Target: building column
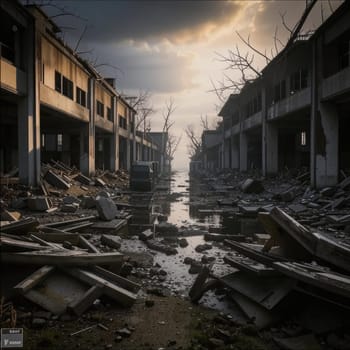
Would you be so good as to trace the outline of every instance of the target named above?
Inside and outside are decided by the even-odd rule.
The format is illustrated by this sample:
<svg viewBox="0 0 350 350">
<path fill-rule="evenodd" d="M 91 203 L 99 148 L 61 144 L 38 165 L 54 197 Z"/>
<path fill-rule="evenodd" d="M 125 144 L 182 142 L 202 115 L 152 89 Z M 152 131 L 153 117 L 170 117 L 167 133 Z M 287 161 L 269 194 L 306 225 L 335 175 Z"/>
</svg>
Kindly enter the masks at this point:
<svg viewBox="0 0 350 350">
<path fill-rule="evenodd" d="M 40 181 L 40 169 L 41 167 L 40 148 L 40 91 L 39 66 L 40 62 L 37 56 L 37 39 L 34 28 L 34 23 L 30 23 L 26 31 L 24 43 L 26 47 L 25 51 L 27 56 L 26 64 L 27 78 L 27 95 L 21 99 L 18 105 L 18 158 L 19 176 L 21 183 L 32 185 L 37 185 Z"/>
<path fill-rule="evenodd" d="M 110 167 L 112 171 L 117 171 L 119 168 L 119 135 L 118 114 L 117 107 L 118 109 L 117 97 L 113 95 L 112 102 L 113 124 L 113 133 L 111 137 L 110 148 L 111 148 L 110 157 Z"/>
<path fill-rule="evenodd" d="M 235 136 L 232 136 L 231 139 L 231 165 L 232 169 L 239 169 L 239 146 Z"/>
<path fill-rule="evenodd" d="M 264 120 L 262 127 L 262 164 L 263 176 L 275 174 L 278 172 L 278 128 L 274 125 Z"/>
<path fill-rule="evenodd" d="M 317 188 L 320 188 L 328 186 L 335 186 L 338 182 L 338 148 L 339 126 L 338 113 L 335 104 L 325 102 L 323 103 L 319 103 L 319 108 L 313 115 L 311 121 L 311 141 L 313 145 L 311 153 L 311 157 L 313 160 L 313 168 L 312 185 Z"/>
<path fill-rule="evenodd" d="M 223 151 L 224 153 L 223 157 L 224 159 L 223 168 L 227 168 L 225 169 L 231 168 L 231 139 L 229 138 L 225 138 L 224 141 L 223 145 L 224 147 Z"/>
<path fill-rule="evenodd" d="M 239 170 L 242 171 L 247 171 L 248 159 L 248 142 L 246 133 L 245 133 L 242 131 L 241 130 L 239 137 Z"/>
<path fill-rule="evenodd" d="M 80 169 L 84 174 L 89 176 L 95 173 L 95 83 L 94 79 L 89 78 L 88 95 L 89 121 L 89 123 L 80 128 Z"/>
</svg>

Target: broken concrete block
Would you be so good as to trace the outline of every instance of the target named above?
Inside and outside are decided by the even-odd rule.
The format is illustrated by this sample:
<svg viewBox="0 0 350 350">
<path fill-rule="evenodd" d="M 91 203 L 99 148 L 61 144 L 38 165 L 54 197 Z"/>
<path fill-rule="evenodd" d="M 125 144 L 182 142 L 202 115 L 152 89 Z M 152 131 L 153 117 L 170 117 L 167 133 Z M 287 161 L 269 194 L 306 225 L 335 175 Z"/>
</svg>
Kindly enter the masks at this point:
<svg viewBox="0 0 350 350">
<path fill-rule="evenodd" d="M 95 198 L 94 198 L 90 196 L 83 196 L 81 199 L 80 206 L 85 209 L 91 209 L 96 207 L 96 203 Z"/>
<path fill-rule="evenodd" d="M 86 176 L 80 173 L 80 174 L 77 175 L 74 179 L 79 182 L 86 185 L 90 185 L 92 182 L 92 180 Z"/>
<path fill-rule="evenodd" d="M 188 246 L 189 245 L 188 241 L 184 238 L 180 238 L 178 242 L 180 247 L 184 248 Z"/>
<path fill-rule="evenodd" d="M 96 207 L 99 215 L 101 219 L 106 221 L 110 221 L 115 218 L 118 212 L 117 208 L 115 204 L 112 199 L 99 196 L 97 196 L 96 199 Z"/>
<path fill-rule="evenodd" d="M 241 190 L 245 193 L 260 193 L 264 191 L 264 188 L 262 182 L 259 180 L 257 180 L 249 178 L 250 179 L 245 180 L 243 184 L 241 186 Z"/>
<path fill-rule="evenodd" d="M 198 252 L 203 252 L 203 251 L 212 249 L 212 245 L 210 244 L 204 243 L 206 244 L 200 244 L 195 247 L 195 251 Z"/>
<path fill-rule="evenodd" d="M 103 234 L 101 237 L 101 242 L 106 245 L 112 248 L 118 249 L 121 247 L 121 243 L 122 239 L 118 236 L 112 235 L 107 235 Z"/>
<path fill-rule="evenodd" d="M 331 197 L 336 193 L 337 189 L 336 187 L 326 187 L 320 190 L 320 194 L 325 197 Z"/>
<path fill-rule="evenodd" d="M 148 229 L 144 231 L 139 234 L 139 239 L 143 241 L 145 241 L 149 239 L 152 239 L 154 234 L 153 234 L 152 230 Z"/>
<path fill-rule="evenodd" d="M 48 183 L 55 187 L 66 190 L 70 188 L 70 184 L 67 182 L 61 177 L 56 174 L 50 170 L 48 170 L 45 175 L 44 178 Z"/>
<path fill-rule="evenodd" d="M 27 200 L 27 204 L 29 209 L 35 211 L 45 211 L 50 208 L 51 204 L 50 206 L 49 200 L 45 197 L 29 197 Z"/>
<path fill-rule="evenodd" d="M 162 222 L 157 225 L 156 226 L 156 232 L 161 234 L 164 235 L 174 235 L 178 233 L 178 229 L 176 225 L 166 222 Z"/>
<path fill-rule="evenodd" d="M 72 213 L 76 212 L 79 206 L 77 203 L 72 203 L 74 204 L 65 204 L 61 206 L 61 211 L 64 212 L 68 213 Z"/>
<path fill-rule="evenodd" d="M 201 271 L 203 266 L 202 266 L 201 262 L 194 260 L 191 263 L 191 264 L 190 268 L 188 272 L 191 274 L 197 274 Z"/>
<path fill-rule="evenodd" d="M 11 207 L 15 209 L 23 209 L 27 207 L 27 198 L 22 198 L 21 197 L 13 199 L 11 203 Z"/>
<path fill-rule="evenodd" d="M 75 203 L 79 204 L 80 202 L 80 201 L 77 197 L 73 196 L 67 196 L 63 198 L 63 203 L 66 204 L 71 204 Z"/>
</svg>

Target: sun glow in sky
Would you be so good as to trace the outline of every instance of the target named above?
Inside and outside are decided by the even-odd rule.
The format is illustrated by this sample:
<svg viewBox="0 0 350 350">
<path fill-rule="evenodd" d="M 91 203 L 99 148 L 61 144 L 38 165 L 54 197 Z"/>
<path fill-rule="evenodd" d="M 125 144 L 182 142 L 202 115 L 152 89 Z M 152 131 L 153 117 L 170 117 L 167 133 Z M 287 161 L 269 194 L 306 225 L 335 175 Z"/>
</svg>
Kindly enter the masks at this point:
<svg viewBox="0 0 350 350">
<path fill-rule="evenodd" d="M 218 60 L 218 54 L 226 55 L 228 50 L 237 46 L 245 52 L 247 49 L 236 34 L 236 30 L 245 38 L 249 35 L 253 45 L 260 50 L 269 54 L 275 47 L 273 38 L 277 30 L 277 35 L 281 42 L 286 42 L 289 32 L 281 22 L 284 14 L 286 26 L 293 28 L 305 8 L 305 0 L 285 1 L 221 1 L 217 0 L 205 1 L 80 1 L 57 0 L 53 3 L 78 16 L 60 16 L 52 18 L 63 28 L 63 38 L 71 47 L 75 47 L 86 25 L 86 30 L 77 50 L 86 59 L 100 63 L 116 66 L 118 70 L 105 65 L 98 68 L 103 76 L 116 78 L 118 91 L 134 97 L 140 91 L 149 91 L 152 95 L 152 105 L 156 111 L 151 120 L 152 131 L 160 131 L 163 125 L 162 110 L 171 97 L 176 107 L 172 117 L 175 122 L 171 132 L 178 136 L 182 134 L 182 140 L 177 150 L 173 164 L 174 169 L 187 167 L 189 162 L 186 137 L 184 131 L 187 125 L 192 124 L 199 136 L 201 132 L 200 123 L 200 116 L 208 116 L 209 126 L 215 126 L 218 110 L 222 104 L 212 91 L 212 82 L 223 81 L 223 74 L 232 74 L 231 70 L 225 70 L 226 65 Z M 303 30 L 315 29 L 320 23 L 322 16 L 326 18 L 342 1 L 320 1 L 313 10 Z M 44 11 L 52 15 L 60 11 L 52 7 L 43 7 Z M 255 61 L 258 68 L 263 68 L 266 63 L 257 56 Z"/>
</svg>

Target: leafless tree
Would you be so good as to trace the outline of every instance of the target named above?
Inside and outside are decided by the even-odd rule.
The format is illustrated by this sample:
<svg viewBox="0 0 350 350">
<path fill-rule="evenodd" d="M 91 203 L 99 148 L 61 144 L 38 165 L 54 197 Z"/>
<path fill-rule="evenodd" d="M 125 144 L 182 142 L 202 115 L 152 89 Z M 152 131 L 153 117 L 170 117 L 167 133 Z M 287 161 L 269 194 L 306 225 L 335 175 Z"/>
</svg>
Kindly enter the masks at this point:
<svg viewBox="0 0 350 350">
<path fill-rule="evenodd" d="M 140 90 L 137 96 L 127 96 L 123 97 L 130 101 L 131 106 L 135 109 L 136 113 L 135 129 L 143 131 L 144 133 L 151 130 L 151 116 L 155 113 L 155 109 L 153 107 L 151 103 L 152 94 L 148 91 L 144 91 Z"/>
<path fill-rule="evenodd" d="M 162 112 L 163 124 L 162 131 L 164 135 L 167 134 L 166 141 L 164 137 L 161 141 L 166 143 L 162 145 L 162 149 L 165 149 L 166 156 L 171 163 L 171 159 L 172 160 L 177 149 L 183 135 L 177 136 L 171 133 L 171 129 L 174 125 L 175 121 L 171 119 L 176 109 L 176 107 L 172 98 L 165 102 L 165 106 Z"/>
<path fill-rule="evenodd" d="M 267 65 L 276 55 L 289 48 L 297 38 L 307 18 L 312 9 L 318 0 L 308 0 L 305 9 L 299 20 L 293 28 L 290 28 L 286 21 L 285 17 L 286 13 L 280 15 L 283 27 L 289 34 L 289 38 L 285 44 L 278 37 L 278 27 L 276 27 L 273 37 L 274 43 L 274 47 L 269 54 L 258 49 L 250 40 L 250 35 L 245 39 L 239 32 L 235 32 L 241 42 L 247 49 L 243 52 L 237 44 L 234 49 L 229 49 L 226 54 L 216 53 L 217 60 L 225 64 L 224 72 L 222 81 L 216 82 L 211 81 L 212 88 L 211 92 L 214 92 L 221 102 L 226 101 L 226 92 L 235 93 L 239 93 L 246 84 L 261 76 L 261 71 L 256 64 L 256 56 L 261 56 Z"/>
<path fill-rule="evenodd" d="M 189 156 L 192 158 L 199 155 L 201 151 L 202 147 L 202 145 L 201 136 L 198 135 L 193 125 L 194 124 L 191 124 L 186 126 L 185 130 L 184 130 L 189 142 L 188 141 L 187 147 Z"/>
</svg>

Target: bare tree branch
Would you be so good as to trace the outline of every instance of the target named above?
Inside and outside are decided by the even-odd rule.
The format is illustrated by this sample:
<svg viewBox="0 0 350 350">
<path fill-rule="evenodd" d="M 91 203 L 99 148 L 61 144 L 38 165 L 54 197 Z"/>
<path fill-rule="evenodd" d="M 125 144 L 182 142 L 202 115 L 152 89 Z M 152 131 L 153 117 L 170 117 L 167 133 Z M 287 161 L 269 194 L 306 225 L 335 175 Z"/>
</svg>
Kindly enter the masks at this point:
<svg viewBox="0 0 350 350">
<path fill-rule="evenodd" d="M 237 34 L 243 43 L 247 45 L 250 49 L 258 54 L 262 57 L 265 58 L 267 64 L 268 63 L 272 60 L 270 58 L 260 51 L 253 46 L 250 42 L 250 35 L 248 35 L 247 39 L 244 39 L 238 31 L 236 31 Z"/>
</svg>

